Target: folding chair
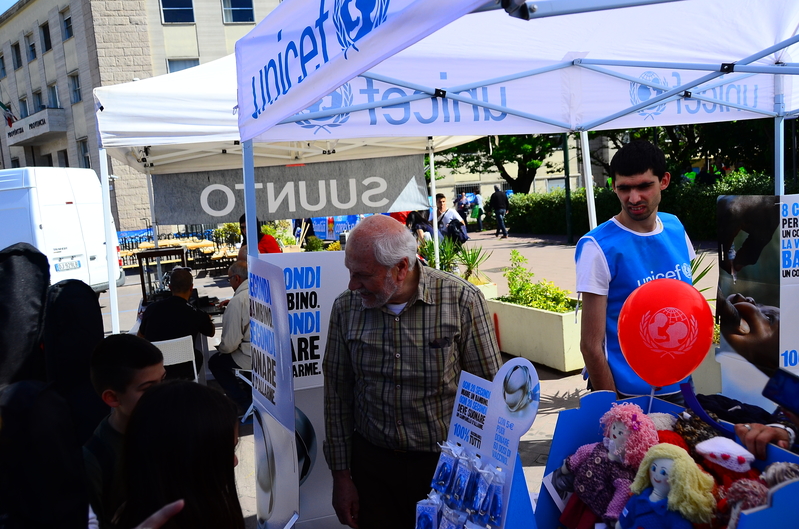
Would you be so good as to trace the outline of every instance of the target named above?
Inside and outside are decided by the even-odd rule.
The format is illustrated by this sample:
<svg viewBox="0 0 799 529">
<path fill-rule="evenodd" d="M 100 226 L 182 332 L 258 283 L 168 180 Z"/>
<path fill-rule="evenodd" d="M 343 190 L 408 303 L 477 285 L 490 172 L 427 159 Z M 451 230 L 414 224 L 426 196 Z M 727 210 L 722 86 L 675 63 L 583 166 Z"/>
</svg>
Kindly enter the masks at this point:
<svg viewBox="0 0 799 529">
<path fill-rule="evenodd" d="M 164 357 L 164 366 L 166 366 L 188 362 L 191 362 L 194 373 L 194 381 L 198 382 L 197 366 L 195 362 L 195 355 L 192 336 L 188 335 L 180 338 L 162 341 L 152 342 L 162 353 Z"/>
<path fill-rule="evenodd" d="M 236 377 L 243 381 L 252 388 L 252 383 L 251 378 L 252 374 L 252 370 L 242 369 L 235 369 L 234 372 Z M 249 417 L 253 414 L 254 406 L 254 399 L 245 413 L 242 417 L 241 422 L 245 423 Z M 249 374 L 249 377 L 245 376 L 245 374 Z"/>
</svg>

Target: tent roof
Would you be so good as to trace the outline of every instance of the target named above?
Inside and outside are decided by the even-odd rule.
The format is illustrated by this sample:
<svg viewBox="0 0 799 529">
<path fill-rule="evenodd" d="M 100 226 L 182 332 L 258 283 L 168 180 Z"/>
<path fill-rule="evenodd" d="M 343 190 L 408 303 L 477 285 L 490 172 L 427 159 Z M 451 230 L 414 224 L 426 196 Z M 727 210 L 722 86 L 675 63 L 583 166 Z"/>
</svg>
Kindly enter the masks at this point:
<svg viewBox="0 0 799 529">
<path fill-rule="evenodd" d="M 129 83 L 95 88 L 94 93 L 97 109 L 96 115 L 102 146 L 115 158 L 140 170 L 158 174 L 225 169 L 241 166 L 241 149 L 236 114 L 235 56 L 231 55 L 190 69 Z M 255 146 L 255 166 L 265 166 L 345 160 L 425 153 L 427 148 L 427 137 L 392 137 L 338 140 L 309 134 L 301 140 L 263 143 Z M 433 138 L 435 150 L 443 150 L 478 137 L 442 137 Z"/>
<path fill-rule="evenodd" d="M 294 124 L 268 125 L 286 118 L 321 122 L 346 109 L 349 120 L 334 130 L 320 131 L 316 135 L 341 138 L 371 135 L 507 134 L 538 133 L 625 128 L 748 119 L 775 115 L 775 64 L 785 74 L 796 74 L 797 36 L 799 25 L 799 2 L 789 0 L 692 0 L 523 21 L 497 11 L 468 14 L 446 25 L 452 17 L 443 9 L 430 10 L 440 19 L 441 29 L 394 55 L 396 32 L 389 28 L 394 5 L 403 3 L 405 11 L 426 0 L 392 0 L 387 20 L 366 35 L 358 49 L 349 48 L 347 61 L 333 38 L 327 38 L 330 61 L 323 64 L 302 84 L 305 100 L 282 94 L 270 104 L 264 96 L 271 79 L 268 59 L 302 36 L 302 29 L 316 17 L 318 0 L 293 0 L 282 5 L 235 45 L 239 80 L 239 121 L 242 138 L 263 141 L 296 138 L 305 132 Z M 788 114 L 799 110 L 799 95 L 793 86 L 794 75 L 783 76 L 784 101 Z M 433 98 L 437 90 L 446 91 L 449 115 L 444 111 L 445 104 Z M 318 104 L 329 86 L 341 86 L 345 85 Z M 306 19 L 290 20 L 284 14 L 307 12 Z M 720 72 L 723 64 L 737 63 L 731 73 Z M 292 118 L 297 105 L 313 107 Z M 395 108 L 374 108 L 386 98 Z M 298 67 L 289 62 L 284 69 L 292 73 Z M 461 119 L 453 117 L 457 98 Z M 365 73 L 358 65 L 375 64 Z M 403 8 L 398 6 L 394 16 L 403 17 Z M 785 40 L 785 48 L 769 49 Z M 485 118 L 488 109 L 494 117 Z"/>
</svg>

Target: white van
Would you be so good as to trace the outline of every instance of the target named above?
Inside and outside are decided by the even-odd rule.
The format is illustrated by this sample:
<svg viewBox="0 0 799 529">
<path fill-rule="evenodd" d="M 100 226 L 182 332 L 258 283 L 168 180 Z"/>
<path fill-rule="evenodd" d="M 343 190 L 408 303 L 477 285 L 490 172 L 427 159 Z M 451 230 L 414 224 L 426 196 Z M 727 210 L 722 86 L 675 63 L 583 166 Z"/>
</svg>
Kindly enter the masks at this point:
<svg viewBox="0 0 799 529">
<path fill-rule="evenodd" d="M 95 172 L 89 169 L 46 167 L 27 167 L 0 170 L 0 249 L 21 242 L 27 242 L 47 256 L 50 266 L 51 285 L 66 279 L 78 279 L 88 284 L 98 293 L 109 289 L 101 184 Z M 120 287 L 125 281 L 124 272 L 120 265 L 120 274 L 115 283 Z M 115 226 L 113 228 L 114 238 L 113 242 L 118 256 L 119 249 Z"/>
</svg>

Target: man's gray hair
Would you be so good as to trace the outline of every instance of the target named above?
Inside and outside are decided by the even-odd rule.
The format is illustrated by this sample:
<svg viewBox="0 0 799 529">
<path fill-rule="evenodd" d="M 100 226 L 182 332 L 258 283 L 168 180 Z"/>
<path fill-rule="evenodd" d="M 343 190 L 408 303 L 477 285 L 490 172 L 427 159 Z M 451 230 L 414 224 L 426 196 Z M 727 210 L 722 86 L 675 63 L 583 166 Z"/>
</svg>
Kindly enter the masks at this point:
<svg viewBox="0 0 799 529">
<path fill-rule="evenodd" d="M 381 266 L 392 267 L 399 263 L 403 258 L 407 258 L 409 263 L 409 269 L 411 270 L 415 267 L 417 259 L 417 241 L 413 234 L 403 226 L 402 229 L 397 230 L 393 229 L 383 229 L 373 226 L 367 237 L 371 237 L 374 253 L 374 258 Z M 357 236 L 359 231 L 364 228 L 362 224 L 358 224 L 350 233 L 350 237 Z M 366 236 L 361 233 L 361 237 Z"/>
<path fill-rule="evenodd" d="M 231 265 L 228 271 L 230 275 L 238 275 L 243 281 L 248 279 L 247 261 L 238 261 Z"/>
</svg>

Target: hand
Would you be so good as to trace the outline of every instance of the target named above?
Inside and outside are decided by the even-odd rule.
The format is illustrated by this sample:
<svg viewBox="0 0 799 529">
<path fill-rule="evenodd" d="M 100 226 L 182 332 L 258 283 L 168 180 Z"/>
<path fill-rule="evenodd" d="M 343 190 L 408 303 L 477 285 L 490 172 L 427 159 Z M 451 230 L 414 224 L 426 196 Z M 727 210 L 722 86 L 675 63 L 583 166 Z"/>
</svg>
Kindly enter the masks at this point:
<svg viewBox="0 0 799 529">
<path fill-rule="evenodd" d="M 228 299 L 220 301 L 218 305 L 220 308 L 225 307 L 229 304 L 230 300 L 231 299 Z"/>
<path fill-rule="evenodd" d="M 358 529 L 358 522 L 359 504 L 358 493 L 350 475 L 349 470 L 333 471 L 334 484 L 333 485 L 333 505 L 340 523 L 348 526 L 354 529 Z"/>
<path fill-rule="evenodd" d="M 789 435 L 785 430 L 751 422 L 750 424 L 739 424 L 735 425 L 735 433 L 741 440 L 749 451 L 761 460 L 766 458 L 767 444 L 774 443 L 781 448 L 788 449 Z"/>
<path fill-rule="evenodd" d="M 158 510 L 135 528 L 133 529 L 158 529 L 174 516 L 182 510 L 184 506 L 184 500 L 181 499 L 167 505 Z"/>
</svg>

